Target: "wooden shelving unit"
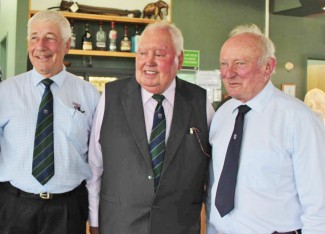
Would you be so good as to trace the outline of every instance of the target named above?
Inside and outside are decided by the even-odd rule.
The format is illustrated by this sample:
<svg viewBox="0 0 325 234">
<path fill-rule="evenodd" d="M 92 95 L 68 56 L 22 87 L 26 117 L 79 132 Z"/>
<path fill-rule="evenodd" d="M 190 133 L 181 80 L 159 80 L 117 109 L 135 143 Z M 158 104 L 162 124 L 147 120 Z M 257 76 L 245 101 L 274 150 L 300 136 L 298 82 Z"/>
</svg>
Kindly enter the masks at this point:
<svg viewBox="0 0 325 234">
<path fill-rule="evenodd" d="M 139 24 L 149 24 L 155 22 L 155 20 L 153 19 L 134 18 L 128 17 L 115 16 L 107 15 L 92 14 L 80 13 L 75 13 L 63 11 L 60 12 L 67 18 L 72 19 L 86 20 L 101 21 L 110 21 L 121 22 Z M 32 10 L 30 10 L 30 17 L 38 11 Z"/>
<path fill-rule="evenodd" d="M 74 13 L 62 11 L 61 12 L 66 18 L 71 19 L 81 20 L 102 21 L 112 21 L 121 23 L 140 24 L 145 24 L 143 25 L 149 24 L 155 22 L 155 20 L 153 19 L 134 18 L 128 17 L 115 16 L 107 15 L 89 14 L 81 13 Z M 77 49 L 70 49 L 68 54 L 71 55 L 76 55 L 95 56 L 112 57 L 116 57 L 135 58 L 135 53 L 125 52 L 121 52 L 115 51 L 117 52 L 107 51 L 100 51 L 92 50 L 88 51 Z M 38 11 L 32 10 L 30 10 L 29 15 L 30 13 L 30 17 L 36 13 Z"/>
<path fill-rule="evenodd" d="M 131 58 L 135 58 L 136 53 L 126 52 L 118 52 L 106 51 L 88 50 L 89 51 L 85 50 L 75 49 L 70 49 L 68 53 L 70 55 L 77 55 L 94 56 L 99 56 L 116 57 L 122 57 Z"/>
</svg>

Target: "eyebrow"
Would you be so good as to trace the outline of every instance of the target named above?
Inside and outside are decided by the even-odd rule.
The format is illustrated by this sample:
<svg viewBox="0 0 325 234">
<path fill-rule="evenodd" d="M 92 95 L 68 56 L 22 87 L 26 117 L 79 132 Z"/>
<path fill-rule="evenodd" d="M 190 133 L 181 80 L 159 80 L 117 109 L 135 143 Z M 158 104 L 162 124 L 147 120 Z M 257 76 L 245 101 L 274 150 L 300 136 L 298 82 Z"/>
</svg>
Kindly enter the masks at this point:
<svg viewBox="0 0 325 234">
<path fill-rule="evenodd" d="M 47 32 L 45 35 L 45 36 L 52 35 L 56 37 L 56 34 L 52 32 Z M 39 35 L 39 33 L 37 32 L 32 32 L 31 35 Z"/>
</svg>

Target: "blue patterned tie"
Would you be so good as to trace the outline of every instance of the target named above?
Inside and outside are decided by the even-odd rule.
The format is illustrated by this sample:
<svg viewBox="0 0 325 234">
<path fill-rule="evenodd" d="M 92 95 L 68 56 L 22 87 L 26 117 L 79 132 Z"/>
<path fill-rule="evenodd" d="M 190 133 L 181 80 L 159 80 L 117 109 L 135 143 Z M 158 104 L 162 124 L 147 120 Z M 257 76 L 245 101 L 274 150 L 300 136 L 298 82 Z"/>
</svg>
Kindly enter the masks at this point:
<svg viewBox="0 0 325 234">
<path fill-rule="evenodd" d="M 234 128 L 228 147 L 223 168 L 219 181 L 215 201 L 215 205 L 219 212 L 221 217 L 222 217 L 229 213 L 234 207 L 234 200 L 237 178 L 239 163 L 239 158 L 241 146 L 242 137 L 244 121 L 244 117 L 247 112 L 251 110 L 250 106 L 244 105 L 238 106 L 238 113 L 236 119 Z"/>
<path fill-rule="evenodd" d="M 164 97 L 163 95 L 158 95 L 156 94 L 152 96 L 158 103 L 156 107 L 153 120 L 153 124 L 151 134 L 149 145 L 149 152 L 150 152 L 153 171 L 154 177 L 154 186 L 155 190 L 156 190 L 159 184 L 161 169 L 162 169 L 165 151 L 165 145 L 166 125 L 166 121 L 164 111 L 162 104 Z"/>
<path fill-rule="evenodd" d="M 41 81 L 46 87 L 39 107 L 36 130 L 35 135 L 32 173 L 35 178 L 43 185 L 47 183 L 51 179 L 54 174 L 54 149 L 53 126 L 53 97 L 49 86 L 54 82 L 48 78 Z"/>
</svg>

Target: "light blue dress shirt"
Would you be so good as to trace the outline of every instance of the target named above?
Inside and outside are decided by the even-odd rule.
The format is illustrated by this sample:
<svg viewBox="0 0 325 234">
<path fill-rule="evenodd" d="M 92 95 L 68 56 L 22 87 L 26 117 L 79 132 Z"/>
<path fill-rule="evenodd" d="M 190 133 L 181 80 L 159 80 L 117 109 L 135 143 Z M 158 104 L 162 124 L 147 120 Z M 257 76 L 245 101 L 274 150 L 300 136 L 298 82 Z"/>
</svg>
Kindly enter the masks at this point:
<svg viewBox="0 0 325 234">
<path fill-rule="evenodd" d="M 213 150 L 213 159 L 210 168 L 210 183 L 207 201 L 207 234 L 216 234 L 217 232 L 229 234 L 269 234 L 275 231 L 283 232 L 301 229 L 303 234 L 325 234 L 325 127 L 319 118 L 301 101 L 285 94 L 273 86 L 270 80 L 266 87 L 255 98 L 245 103 L 253 109 L 245 115 L 244 132 L 241 151 L 235 198 L 235 208 L 228 214 L 221 218 L 215 206 L 215 195 L 225 158 L 227 148 L 237 113 L 237 107 L 243 103 L 233 99 L 226 102 L 216 113 L 213 119 L 210 130 L 210 140 Z"/>
<path fill-rule="evenodd" d="M 55 193 L 61 193 L 70 191 L 79 185 L 82 181 L 91 178 L 91 173 L 87 158 L 89 138 L 93 116 L 99 99 L 99 94 L 95 87 L 86 81 L 80 79 L 68 72 L 64 68 L 60 73 L 50 78 L 55 82 L 51 86 L 51 90 L 53 94 L 54 108 L 54 142 L 55 174 L 48 183 L 43 186 L 32 176 L 32 165 L 35 131 L 39 106 L 45 87 L 40 81 L 44 78 L 34 70 L 27 72 L 4 81 L 0 83 L 0 182 L 8 181 L 14 186 L 24 191 L 32 193 L 48 192 Z"/>
</svg>

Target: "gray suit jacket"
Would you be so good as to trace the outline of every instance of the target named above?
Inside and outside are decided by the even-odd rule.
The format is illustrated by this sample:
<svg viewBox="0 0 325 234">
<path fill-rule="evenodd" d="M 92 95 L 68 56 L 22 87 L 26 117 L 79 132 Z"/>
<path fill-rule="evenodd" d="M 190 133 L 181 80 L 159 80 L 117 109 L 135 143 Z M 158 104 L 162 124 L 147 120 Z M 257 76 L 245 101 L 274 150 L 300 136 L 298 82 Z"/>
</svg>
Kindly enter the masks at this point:
<svg viewBox="0 0 325 234">
<path fill-rule="evenodd" d="M 176 88 L 174 110 L 169 138 L 167 144 L 159 188 L 155 194 L 154 189 L 154 180 L 149 178 L 153 175 L 148 147 L 140 85 L 133 79 L 125 79 L 106 84 L 105 109 L 100 138 L 103 155 L 103 161 L 104 171 L 101 184 L 99 227 L 102 234 L 200 234 L 200 212 L 204 194 L 209 158 L 202 153 L 201 147 L 195 134 L 190 134 L 190 128 L 195 127 L 199 129 L 199 136 L 202 146 L 207 152 L 212 151 L 208 142 L 208 132 L 206 110 L 206 93 L 204 89 L 176 78 Z"/>
</svg>

